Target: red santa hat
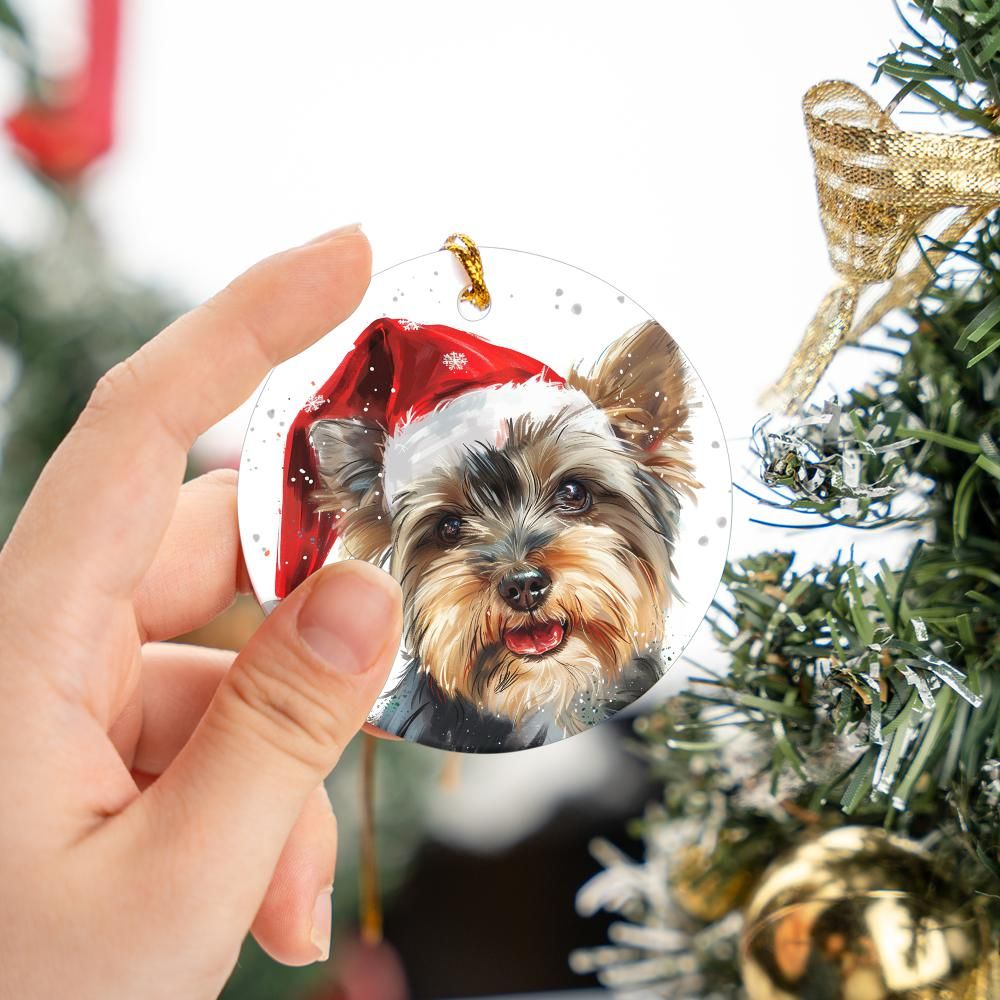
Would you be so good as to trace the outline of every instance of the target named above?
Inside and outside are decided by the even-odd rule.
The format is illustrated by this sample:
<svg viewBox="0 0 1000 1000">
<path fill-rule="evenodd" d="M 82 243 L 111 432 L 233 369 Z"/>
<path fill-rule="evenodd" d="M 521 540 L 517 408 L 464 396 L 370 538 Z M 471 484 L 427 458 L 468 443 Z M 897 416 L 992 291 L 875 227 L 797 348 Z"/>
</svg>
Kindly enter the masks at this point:
<svg viewBox="0 0 1000 1000">
<path fill-rule="evenodd" d="M 317 511 L 310 495 L 319 486 L 316 457 L 310 441 L 310 429 L 317 420 L 353 418 L 379 427 L 386 434 L 383 452 L 383 490 L 388 504 L 416 478 L 470 443 L 496 439 L 512 418 L 527 412 L 538 416 L 559 411 L 578 398 L 581 418 L 590 429 L 611 433 L 606 418 L 583 393 L 566 385 L 564 379 L 539 360 L 444 325 L 421 325 L 405 319 L 380 318 L 367 327 L 334 373 L 304 404 L 290 427 L 285 449 L 283 497 L 276 574 L 276 597 L 283 598 L 325 561 L 337 538 L 336 515 Z"/>
</svg>

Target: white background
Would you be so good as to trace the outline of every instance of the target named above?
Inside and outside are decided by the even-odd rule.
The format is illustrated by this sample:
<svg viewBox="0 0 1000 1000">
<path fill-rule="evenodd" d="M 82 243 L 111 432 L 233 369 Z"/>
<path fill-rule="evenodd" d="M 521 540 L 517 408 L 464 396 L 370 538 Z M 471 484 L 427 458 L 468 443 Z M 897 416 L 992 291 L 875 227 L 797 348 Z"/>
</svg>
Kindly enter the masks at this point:
<svg viewBox="0 0 1000 1000">
<path fill-rule="evenodd" d="M 832 76 L 870 85 L 872 59 L 904 35 L 888 0 L 782 0 L 752 5 L 736 0 L 697 4 L 595 0 L 344 4 L 321 0 L 133 0 L 127 3 L 118 146 L 92 178 L 92 205 L 120 265 L 195 302 L 256 259 L 343 222 L 361 221 L 373 242 L 376 270 L 433 249 L 455 228 L 486 244 L 523 248 L 573 263 L 622 288 L 673 333 L 706 383 L 720 412 L 737 469 L 750 465 L 741 444 L 757 414 L 756 397 L 782 367 L 830 279 L 799 104 L 809 85 Z M 552 784 L 567 791 L 603 780 L 600 731 L 540 751 L 469 763 L 463 771 L 468 795 L 490 786 L 478 809 L 481 834 L 505 829 L 496 816 L 510 817 L 508 786 L 524 821 L 553 804 Z M 47 218 L 7 150 L 0 145 L 0 236 L 37 240 Z M 21 0 L 52 67 L 73 59 L 78 0 Z M 822 554 L 855 541 L 852 535 L 813 532 L 806 538 L 750 525 L 757 511 L 736 506 L 734 552 L 792 545 Z M 219 458 L 234 459 L 245 424 L 245 412 L 205 444 Z M 833 370 L 840 385 L 855 381 L 866 357 L 854 351 Z M 17 94 L 13 73 L 0 71 L 0 111 L 13 107 Z M 890 82 L 873 91 L 883 102 L 895 93 Z M 902 116 L 905 127 L 929 126 L 925 119 Z"/>
</svg>

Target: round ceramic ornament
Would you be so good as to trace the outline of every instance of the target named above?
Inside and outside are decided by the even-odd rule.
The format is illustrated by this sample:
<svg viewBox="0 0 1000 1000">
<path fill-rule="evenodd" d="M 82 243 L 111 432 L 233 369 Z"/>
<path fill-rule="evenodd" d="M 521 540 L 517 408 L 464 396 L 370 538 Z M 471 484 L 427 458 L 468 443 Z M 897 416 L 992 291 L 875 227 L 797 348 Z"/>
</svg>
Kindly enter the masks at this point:
<svg viewBox="0 0 1000 1000">
<path fill-rule="evenodd" d="M 452 751 L 497 752 L 539 746 L 584 731 L 635 701 L 660 679 L 701 623 L 719 583 L 729 540 L 731 477 L 723 433 L 705 388 L 668 332 L 618 289 L 577 268 L 536 254 L 468 244 L 408 260 L 375 276 L 356 314 L 307 350 L 274 369 L 261 392 L 245 438 L 239 477 L 239 520 L 245 560 L 258 599 L 267 611 L 323 565 L 349 557 L 371 561 L 393 574 L 404 594 L 404 630 L 397 662 L 368 722 L 390 734 Z"/>
</svg>

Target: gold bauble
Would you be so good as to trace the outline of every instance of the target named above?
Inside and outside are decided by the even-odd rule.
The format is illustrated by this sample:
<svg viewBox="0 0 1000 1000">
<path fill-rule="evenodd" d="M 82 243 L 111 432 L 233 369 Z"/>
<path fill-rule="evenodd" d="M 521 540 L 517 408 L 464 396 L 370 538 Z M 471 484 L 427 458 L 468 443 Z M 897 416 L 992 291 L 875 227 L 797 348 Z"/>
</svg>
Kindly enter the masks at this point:
<svg viewBox="0 0 1000 1000">
<path fill-rule="evenodd" d="M 750 1000 L 1000 1000 L 993 978 L 997 968 L 985 925 L 973 911 L 970 894 L 936 874 L 929 855 L 915 843 L 874 828 L 850 827 L 831 831 L 785 855 L 766 872 L 748 904 L 741 948 L 743 981 Z"/>
</svg>

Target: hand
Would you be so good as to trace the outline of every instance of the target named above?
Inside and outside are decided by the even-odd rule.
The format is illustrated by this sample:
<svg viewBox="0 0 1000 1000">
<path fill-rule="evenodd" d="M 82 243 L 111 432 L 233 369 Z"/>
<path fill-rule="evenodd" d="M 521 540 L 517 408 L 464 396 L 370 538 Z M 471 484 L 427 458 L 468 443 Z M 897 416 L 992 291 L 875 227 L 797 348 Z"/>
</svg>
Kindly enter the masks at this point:
<svg viewBox="0 0 1000 1000">
<path fill-rule="evenodd" d="M 242 401 L 273 366 L 312 343 L 356 309 L 370 278 L 370 249 L 355 226 L 265 260 L 195 312 L 182 318 L 101 380 L 82 416 L 45 468 L 0 558 L 0 974 L 0 996 L 26 1000 L 71 996 L 80 1000 L 195 999 L 216 997 L 232 969 L 248 927 L 275 958 L 296 965 L 327 958 L 337 826 L 321 783 L 379 695 L 397 650 L 401 621 L 398 587 L 386 574 L 366 564 L 342 563 L 313 575 L 274 611 L 239 655 L 159 643 L 208 621 L 227 606 L 245 582 L 236 526 L 235 474 L 213 473 L 181 487 L 187 452 L 197 436 Z"/>
</svg>

